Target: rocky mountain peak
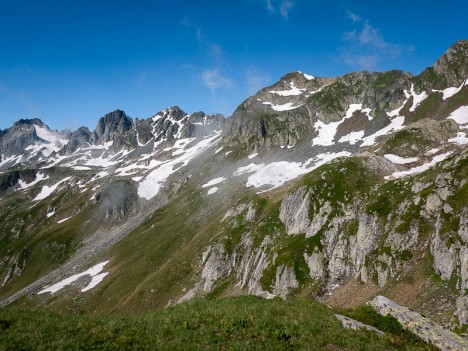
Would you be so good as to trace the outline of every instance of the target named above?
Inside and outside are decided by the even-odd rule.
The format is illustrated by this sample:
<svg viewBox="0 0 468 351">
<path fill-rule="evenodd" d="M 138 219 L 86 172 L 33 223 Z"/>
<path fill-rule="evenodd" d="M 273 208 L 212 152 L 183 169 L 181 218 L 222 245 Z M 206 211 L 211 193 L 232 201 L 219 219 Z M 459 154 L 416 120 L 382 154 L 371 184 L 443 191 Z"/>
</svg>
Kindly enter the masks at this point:
<svg viewBox="0 0 468 351">
<path fill-rule="evenodd" d="M 116 110 L 111 112 L 100 118 L 97 126 L 92 136 L 93 141 L 97 144 L 101 144 L 106 142 L 113 141 L 131 129 L 133 125 L 132 119 L 126 115 L 124 111 L 120 110 Z"/>
<path fill-rule="evenodd" d="M 455 43 L 435 62 L 433 67 L 436 74 L 443 76 L 448 86 L 458 86 L 463 83 L 468 75 L 468 40 L 460 40 Z"/>
<path fill-rule="evenodd" d="M 468 40 L 460 40 L 455 43 L 435 62 L 433 66 L 425 69 L 417 78 L 418 85 L 424 89 L 443 89 L 449 87 L 457 87 L 465 83 L 466 79 L 468 76 Z"/>
<path fill-rule="evenodd" d="M 3 131 L 0 135 L 0 155 L 7 157 L 14 155 L 21 155 L 27 147 L 39 141 L 40 140 L 36 132 L 34 125 L 41 127 L 45 126 L 41 120 L 36 118 L 37 119 L 21 119 L 14 123 L 12 127 Z"/>
<path fill-rule="evenodd" d="M 46 127 L 46 126 L 42 121 L 42 120 L 38 118 L 33 118 L 35 119 L 21 119 L 14 123 L 13 127 L 25 126 L 29 126 L 36 125 L 40 127 Z"/>
</svg>

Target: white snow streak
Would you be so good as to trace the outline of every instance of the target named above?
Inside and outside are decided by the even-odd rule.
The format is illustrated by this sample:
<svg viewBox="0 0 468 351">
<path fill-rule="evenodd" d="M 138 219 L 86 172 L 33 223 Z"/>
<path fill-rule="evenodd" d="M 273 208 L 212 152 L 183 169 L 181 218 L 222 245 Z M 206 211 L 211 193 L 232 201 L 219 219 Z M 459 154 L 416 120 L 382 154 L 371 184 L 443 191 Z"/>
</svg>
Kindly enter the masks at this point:
<svg viewBox="0 0 468 351">
<path fill-rule="evenodd" d="M 456 94 L 467 84 L 468 84 L 468 80 L 464 81 L 459 87 L 450 87 L 443 90 L 432 90 L 435 92 L 441 92 L 443 95 L 443 100 L 445 100 L 451 97 Z"/>
<path fill-rule="evenodd" d="M 70 216 L 70 217 L 65 218 L 61 220 L 57 221 L 57 224 L 60 224 L 68 220 L 74 216 Z"/>
<path fill-rule="evenodd" d="M 295 86 L 294 82 L 292 82 L 288 84 L 291 89 L 287 90 L 279 91 L 269 91 L 269 93 L 276 94 L 282 96 L 296 96 L 302 94 L 303 94 L 306 89 L 299 89 L 299 88 Z"/>
<path fill-rule="evenodd" d="M 227 179 L 223 177 L 219 177 L 214 179 L 202 185 L 203 188 L 208 187 L 212 187 L 210 186 L 216 185 L 220 183 L 221 183 Z"/>
<path fill-rule="evenodd" d="M 29 183 L 25 183 L 24 181 L 20 179 L 18 182 L 18 183 L 21 187 L 21 189 L 26 189 L 40 182 L 40 181 L 48 179 L 49 177 L 44 175 L 42 172 L 38 172 L 40 173 L 37 173 L 36 178 L 35 180 Z"/>
<path fill-rule="evenodd" d="M 270 102 L 263 102 L 264 103 L 262 104 L 269 105 L 276 111 L 284 111 L 293 110 L 298 108 L 302 106 L 303 105 L 293 106 L 293 103 L 289 102 L 285 104 L 281 105 L 275 105 Z"/>
<path fill-rule="evenodd" d="M 410 112 L 414 112 L 417 106 L 419 106 L 419 104 L 429 96 L 427 94 L 424 90 L 422 93 L 418 94 L 414 91 L 414 84 L 411 85 L 410 93 L 407 92 L 407 90 L 404 90 L 405 95 L 408 100 L 411 96 L 413 97 L 413 101 L 412 106 L 409 110 Z"/>
<path fill-rule="evenodd" d="M 104 272 L 104 273 L 99 274 L 104 268 L 104 266 L 110 261 L 106 261 L 96 265 L 81 273 L 76 274 L 61 281 L 45 289 L 41 290 L 38 294 L 43 294 L 48 292 L 52 294 L 71 284 L 80 278 L 84 276 L 89 275 L 92 279 L 90 283 L 80 291 L 83 292 L 88 291 L 94 287 L 103 280 L 108 273 Z"/>
<path fill-rule="evenodd" d="M 63 179 L 57 183 L 51 186 L 43 186 L 42 190 L 41 191 L 36 197 L 33 201 L 43 200 L 44 199 L 51 195 L 57 188 L 57 187 L 71 178 L 72 177 L 68 177 Z"/>
<path fill-rule="evenodd" d="M 209 189 L 207 193 L 207 195 L 210 195 L 216 193 L 218 191 L 218 187 L 213 187 Z"/>
<path fill-rule="evenodd" d="M 404 158 L 394 154 L 386 154 L 383 156 L 395 164 L 406 164 L 418 161 L 418 158 L 416 157 L 408 158 Z"/>
<path fill-rule="evenodd" d="M 446 159 L 452 152 L 448 152 L 443 154 L 435 156 L 430 162 L 421 165 L 410 169 L 405 171 L 394 172 L 391 176 L 386 176 L 385 179 L 390 179 L 390 177 L 398 178 L 413 174 L 420 173 L 425 171 L 429 169 L 436 164 Z"/>
</svg>

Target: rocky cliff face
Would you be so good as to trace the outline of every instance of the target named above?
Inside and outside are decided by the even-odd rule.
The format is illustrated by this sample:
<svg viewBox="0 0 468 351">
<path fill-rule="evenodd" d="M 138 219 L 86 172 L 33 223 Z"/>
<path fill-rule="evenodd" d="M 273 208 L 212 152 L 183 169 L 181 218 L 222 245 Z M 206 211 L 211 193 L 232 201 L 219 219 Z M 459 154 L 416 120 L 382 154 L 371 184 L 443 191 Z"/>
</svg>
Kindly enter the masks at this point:
<svg viewBox="0 0 468 351">
<path fill-rule="evenodd" d="M 366 156 L 353 159 L 338 160 L 311 173 L 298 184 L 295 190 L 289 191 L 275 208 L 267 212 L 258 209 L 254 202 L 239 204 L 229 210 L 223 218 L 242 235 L 237 245 L 231 241 L 212 244 L 206 251 L 202 260 L 203 268 L 204 292 L 211 291 L 222 282 L 233 278 L 238 287 L 247 289 L 249 293 L 265 296 L 274 295 L 284 297 L 311 284 L 316 287 L 315 295 L 324 298 L 333 293 L 334 289 L 351 280 L 356 280 L 364 284 L 377 284 L 380 289 L 385 289 L 400 276 L 414 267 L 430 260 L 434 272 L 443 281 L 452 282 L 452 288 L 457 290 L 458 300 L 452 300 L 452 313 L 458 305 L 463 307 L 455 313 L 464 319 L 463 303 L 468 286 L 467 225 L 467 206 L 465 200 L 461 200 L 468 184 L 465 177 L 467 155 L 466 151 L 457 157 L 453 157 L 437 168 L 412 178 L 382 182 L 382 170 L 388 171 L 388 161 L 382 161 L 377 168 L 375 160 L 368 161 Z M 270 225 L 267 232 L 263 232 L 262 223 L 267 217 Z"/>
</svg>

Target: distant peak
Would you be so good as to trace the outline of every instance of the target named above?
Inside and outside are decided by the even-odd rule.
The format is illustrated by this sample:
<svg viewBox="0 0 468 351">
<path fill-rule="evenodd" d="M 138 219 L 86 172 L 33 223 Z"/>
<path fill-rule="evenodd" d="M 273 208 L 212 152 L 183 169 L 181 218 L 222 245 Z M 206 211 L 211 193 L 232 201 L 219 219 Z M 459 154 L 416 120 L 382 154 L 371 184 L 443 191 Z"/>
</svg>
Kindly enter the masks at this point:
<svg viewBox="0 0 468 351">
<path fill-rule="evenodd" d="M 42 120 L 38 118 L 33 118 L 35 119 L 21 119 L 14 123 L 14 125 L 35 125 L 40 127 L 44 127 L 45 125 L 42 121 Z"/>
</svg>

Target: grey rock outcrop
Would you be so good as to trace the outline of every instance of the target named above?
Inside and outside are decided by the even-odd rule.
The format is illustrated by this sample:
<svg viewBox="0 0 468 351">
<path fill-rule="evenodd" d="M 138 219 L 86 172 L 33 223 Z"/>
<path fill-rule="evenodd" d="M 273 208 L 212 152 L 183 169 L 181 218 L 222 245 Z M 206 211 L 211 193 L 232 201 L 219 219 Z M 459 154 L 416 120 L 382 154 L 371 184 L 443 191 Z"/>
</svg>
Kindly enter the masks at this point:
<svg viewBox="0 0 468 351">
<path fill-rule="evenodd" d="M 378 335 L 384 335 L 385 333 L 380 330 L 376 328 L 360 322 L 345 316 L 337 314 L 335 314 L 335 316 L 342 324 L 344 328 L 352 330 L 368 330 L 373 332 L 377 334 Z"/>
<path fill-rule="evenodd" d="M 76 151 L 81 148 L 85 148 L 89 147 L 92 143 L 92 135 L 87 127 L 80 127 L 75 131 L 71 133 L 69 141 L 59 152 L 60 155 L 71 155 Z"/>
<path fill-rule="evenodd" d="M 287 234 L 297 234 L 305 232 L 309 224 L 309 214 L 310 194 L 307 192 L 305 187 L 301 187 L 293 193 L 288 194 L 282 202 L 279 217 L 286 227 Z"/>
<path fill-rule="evenodd" d="M 404 328 L 410 331 L 429 343 L 431 343 L 444 351 L 449 351 L 457 350 L 462 351 L 468 349 L 468 342 L 456 334 L 443 328 L 439 325 L 417 313 L 388 299 L 383 296 L 377 296 L 369 303 L 373 308 L 382 315 L 385 316 L 389 314 L 398 320 Z"/>
</svg>

